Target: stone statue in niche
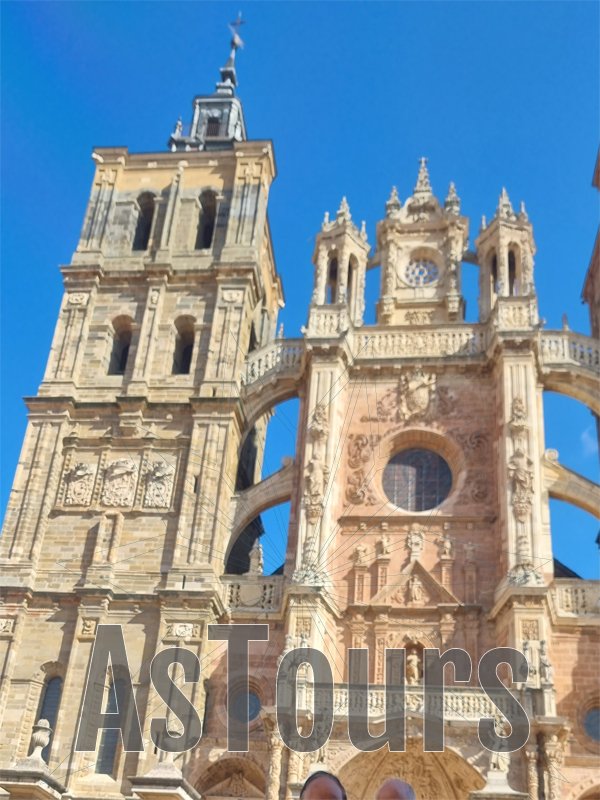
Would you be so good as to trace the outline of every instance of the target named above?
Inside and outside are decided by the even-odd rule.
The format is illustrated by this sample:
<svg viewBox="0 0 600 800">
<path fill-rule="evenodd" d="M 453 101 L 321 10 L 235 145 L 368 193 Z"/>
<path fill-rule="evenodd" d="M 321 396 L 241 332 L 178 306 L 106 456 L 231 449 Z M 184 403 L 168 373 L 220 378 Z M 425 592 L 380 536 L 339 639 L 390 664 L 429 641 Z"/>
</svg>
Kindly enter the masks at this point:
<svg viewBox="0 0 600 800">
<path fill-rule="evenodd" d="M 65 499 L 65 505 L 89 505 L 91 498 L 94 483 L 95 471 L 92 466 L 81 462 L 77 462 L 72 469 L 65 473 L 64 480 L 66 486 Z"/>
<path fill-rule="evenodd" d="M 137 467 L 131 460 L 125 459 L 120 459 L 109 464 L 104 471 L 104 482 L 102 496 L 102 503 L 107 506 L 128 506 L 133 504 L 137 475 Z"/>
<path fill-rule="evenodd" d="M 553 684 L 553 668 L 548 656 L 546 640 L 540 640 L 539 667 L 540 677 L 542 684 Z"/>
<path fill-rule="evenodd" d="M 155 461 L 149 467 L 146 477 L 146 488 L 144 500 L 144 506 L 151 508 L 167 508 L 170 506 L 173 483 L 174 470 L 172 466 L 163 461 Z"/>
<path fill-rule="evenodd" d="M 406 659 L 406 680 L 408 685 L 415 685 L 419 683 L 421 672 L 421 661 L 417 649 L 413 647 L 409 649 Z"/>
<path fill-rule="evenodd" d="M 388 556 L 390 553 L 390 538 L 385 534 L 376 542 L 376 553 L 377 557 Z"/>
<path fill-rule="evenodd" d="M 315 455 L 308 463 L 305 483 L 306 487 L 305 498 L 307 505 L 311 505 L 318 504 L 322 502 L 328 477 L 328 471 L 326 466 L 322 460 Z"/>
<path fill-rule="evenodd" d="M 368 549 L 366 545 L 362 544 L 358 544 L 354 551 L 353 555 L 355 566 L 366 566 L 367 562 Z"/>
<path fill-rule="evenodd" d="M 440 549 L 440 558 L 451 558 L 453 555 L 453 540 L 446 531 L 438 541 Z"/>
<path fill-rule="evenodd" d="M 421 526 L 417 525 L 412 525 L 406 540 L 406 545 L 410 553 L 410 561 L 416 561 L 421 556 L 424 545 L 424 535 Z"/>
<path fill-rule="evenodd" d="M 421 581 L 417 575 L 412 575 L 409 580 L 408 585 L 408 603 L 419 604 L 423 601 L 424 596 L 423 585 Z"/>
<path fill-rule="evenodd" d="M 508 473 L 512 483 L 513 494 L 512 499 L 512 504 L 515 515 L 518 520 L 524 521 L 531 510 L 533 490 L 533 461 L 518 447 L 509 460 L 508 465 Z"/>
</svg>

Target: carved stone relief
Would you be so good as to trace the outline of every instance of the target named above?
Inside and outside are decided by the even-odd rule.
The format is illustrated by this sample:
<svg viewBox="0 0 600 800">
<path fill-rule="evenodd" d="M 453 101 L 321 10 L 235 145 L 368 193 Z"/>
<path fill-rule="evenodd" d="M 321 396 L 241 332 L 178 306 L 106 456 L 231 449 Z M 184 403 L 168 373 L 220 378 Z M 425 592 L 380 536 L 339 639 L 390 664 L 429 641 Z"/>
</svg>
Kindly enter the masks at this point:
<svg viewBox="0 0 600 800">
<path fill-rule="evenodd" d="M 138 470 L 137 466 L 131 459 L 123 458 L 112 462 L 107 465 L 104 471 L 104 479 L 101 499 L 103 505 L 112 507 L 131 506 L 134 501 Z"/>
<path fill-rule="evenodd" d="M 346 490 L 346 500 L 352 504 L 373 505 L 378 502 L 377 497 L 369 485 L 370 481 L 368 475 L 371 470 L 374 456 L 373 448 L 379 438 L 363 434 L 351 435 L 349 436 L 348 453 L 348 465 L 349 471 Z"/>
<path fill-rule="evenodd" d="M 143 505 L 149 508 L 170 508 L 174 480 L 175 466 L 164 457 L 161 458 L 147 464 L 145 476 L 145 489 Z"/>
<path fill-rule="evenodd" d="M 65 472 L 63 477 L 64 493 L 64 505 L 78 505 L 85 506 L 90 505 L 96 472 L 95 466 L 81 462 L 77 462 L 72 468 Z"/>
<path fill-rule="evenodd" d="M 406 369 L 400 378 L 396 386 L 386 392 L 377 403 L 377 417 L 363 417 L 361 421 L 387 421 L 401 423 L 428 419 L 435 414 L 447 417 L 453 414 L 456 407 L 457 399 L 449 387 L 439 385 L 436 374 L 430 371 L 426 371 L 419 365 L 413 368 Z"/>
</svg>

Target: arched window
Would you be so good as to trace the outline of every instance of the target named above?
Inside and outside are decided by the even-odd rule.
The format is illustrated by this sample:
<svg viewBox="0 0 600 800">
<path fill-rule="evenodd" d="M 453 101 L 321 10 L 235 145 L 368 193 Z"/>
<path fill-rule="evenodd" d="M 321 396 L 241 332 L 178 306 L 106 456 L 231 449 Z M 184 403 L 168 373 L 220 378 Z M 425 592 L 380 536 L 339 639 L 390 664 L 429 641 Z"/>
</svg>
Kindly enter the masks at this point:
<svg viewBox="0 0 600 800">
<path fill-rule="evenodd" d="M 248 354 L 249 354 L 258 348 L 258 340 L 254 323 L 253 322 L 251 326 L 248 347 Z"/>
<path fill-rule="evenodd" d="M 99 774 L 113 775 L 115 768 L 115 761 L 117 750 L 121 735 L 119 729 L 115 729 L 107 728 L 102 731 L 97 756 L 95 768 L 95 772 Z M 122 679 L 118 678 L 109 684 L 108 695 L 105 713 L 115 713 L 123 708 L 126 697 L 126 682 Z"/>
<path fill-rule="evenodd" d="M 491 293 L 494 294 L 497 292 L 498 278 L 498 272 L 497 257 L 495 253 L 494 253 L 491 259 L 490 266 L 490 271 Z"/>
<path fill-rule="evenodd" d="M 147 250 L 149 242 L 155 206 L 155 199 L 153 194 L 149 192 L 144 192 L 139 196 L 137 201 L 138 209 L 138 218 L 132 248 L 133 251 L 143 251 Z"/>
<path fill-rule="evenodd" d="M 211 116 L 213 117 L 208 117 L 206 129 L 206 137 L 218 137 L 220 134 L 220 118 L 217 116 Z"/>
<path fill-rule="evenodd" d="M 326 304 L 335 304 L 337 297 L 338 267 L 338 260 L 335 256 L 329 259 L 327 278 L 326 291 Z"/>
<path fill-rule="evenodd" d="M 353 255 L 349 260 L 348 268 L 347 291 L 347 301 L 349 306 L 352 307 L 353 294 L 355 289 L 356 275 L 358 265 L 355 257 Z"/>
<path fill-rule="evenodd" d="M 509 294 L 511 296 L 515 296 L 517 287 L 516 284 L 517 279 L 516 262 L 515 254 L 513 250 L 510 250 L 508 254 L 508 272 Z"/>
<path fill-rule="evenodd" d="M 38 713 L 37 719 L 43 719 L 47 720 L 51 728 L 54 730 L 58 712 L 62 691 L 63 678 L 57 676 L 50 679 L 45 683 Z M 42 758 L 47 764 L 50 753 L 51 742 L 42 750 Z"/>
<path fill-rule="evenodd" d="M 216 220 L 216 216 L 217 200 L 215 192 L 208 190 L 201 193 L 200 198 L 200 209 L 195 246 L 196 250 L 209 249 L 212 245 Z"/>
<path fill-rule="evenodd" d="M 113 326 L 114 330 L 112 348 L 108 372 L 109 375 L 124 375 L 126 368 L 131 344 L 132 334 L 132 322 L 130 318 L 124 316 L 116 318 L 113 322 Z"/>
<path fill-rule="evenodd" d="M 193 321 L 189 318 L 181 318 L 175 321 L 175 326 L 177 330 L 173 360 L 172 374 L 189 374 L 191 365 L 194 343 L 194 332 Z"/>
</svg>

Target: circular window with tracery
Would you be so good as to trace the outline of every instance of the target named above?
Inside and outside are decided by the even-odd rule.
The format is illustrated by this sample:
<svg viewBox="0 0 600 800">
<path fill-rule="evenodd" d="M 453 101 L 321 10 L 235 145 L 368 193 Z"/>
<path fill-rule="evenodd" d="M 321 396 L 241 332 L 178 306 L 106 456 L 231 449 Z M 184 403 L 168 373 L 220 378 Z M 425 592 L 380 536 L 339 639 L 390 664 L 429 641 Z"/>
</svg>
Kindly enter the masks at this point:
<svg viewBox="0 0 600 800">
<path fill-rule="evenodd" d="M 403 510 L 417 512 L 429 510 L 439 506 L 449 495 L 452 485 L 452 473 L 445 459 L 433 451 L 417 448 L 412 448 L 400 452 L 393 456 L 386 466 L 383 473 L 383 488 L 390 501 Z"/>
<path fill-rule="evenodd" d="M 405 269 L 405 279 L 408 284 L 412 286 L 425 286 L 433 283 L 437 281 L 439 277 L 439 271 L 438 267 L 433 261 L 426 259 L 410 260 Z"/>
<path fill-rule="evenodd" d="M 232 692 L 231 703 L 231 715 L 237 720 L 244 723 L 247 721 L 251 722 L 259 716 L 261 708 L 261 701 L 257 693 L 252 690 L 246 692 L 241 689 Z"/>
</svg>

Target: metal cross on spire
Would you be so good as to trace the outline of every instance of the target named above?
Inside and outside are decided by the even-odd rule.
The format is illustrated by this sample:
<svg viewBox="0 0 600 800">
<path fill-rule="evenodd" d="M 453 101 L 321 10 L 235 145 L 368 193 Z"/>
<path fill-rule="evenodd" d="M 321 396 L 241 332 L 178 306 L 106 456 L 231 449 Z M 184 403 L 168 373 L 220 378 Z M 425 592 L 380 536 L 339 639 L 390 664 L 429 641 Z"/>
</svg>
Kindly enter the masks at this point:
<svg viewBox="0 0 600 800">
<path fill-rule="evenodd" d="M 234 50 L 239 48 L 243 48 L 244 43 L 239 34 L 239 29 L 246 21 L 242 19 L 242 12 L 240 11 L 235 21 L 229 24 L 229 28 L 232 34 L 232 38 L 231 45 Z"/>
</svg>

